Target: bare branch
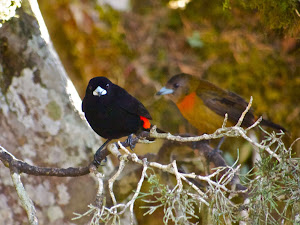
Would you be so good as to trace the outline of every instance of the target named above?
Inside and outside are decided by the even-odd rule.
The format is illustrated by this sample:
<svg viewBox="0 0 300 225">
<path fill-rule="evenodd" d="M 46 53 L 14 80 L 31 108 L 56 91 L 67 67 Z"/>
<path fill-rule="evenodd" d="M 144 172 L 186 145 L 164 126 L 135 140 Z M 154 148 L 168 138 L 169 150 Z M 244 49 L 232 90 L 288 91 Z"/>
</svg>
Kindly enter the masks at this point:
<svg viewBox="0 0 300 225">
<path fill-rule="evenodd" d="M 121 159 L 120 162 L 119 167 L 116 173 L 110 178 L 108 182 L 109 192 L 113 202 L 114 207 L 116 204 L 117 206 L 117 202 L 116 199 L 114 195 L 113 189 L 113 185 L 116 179 L 118 178 L 125 167 L 125 159 Z"/>
<path fill-rule="evenodd" d="M 252 104 L 253 98 L 251 95 L 250 100 L 246 108 L 241 115 L 236 125 L 235 126 L 239 127 L 241 126 L 244 119 L 247 113 L 250 109 Z"/>
<path fill-rule="evenodd" d="M 0 159 L 6 167 L 12 168 L 12 167 L 16 169 L 20 172 L 25 173 L 30 175 L 41 176 L 50 176 L 67 177 L 71 177 L 82 176 L 90 173 L 89 168 L 89 166 L 76 168 L 70 167 L 65 169 L 63 168 L 51 168 L 34 166 L 30 165 L 27 163 L 18 159 L 1 146 L 0 147 Z"/>
<path fill-rule="evenodd" d="M 130 205 L 131 219 L 132 222 L 133 220 L 134 214 L 133 210 L 134 204 L 137 198 L 140 193 L 141 188 L 144 181 L 145 175 L 146 177 L 146 172 L 148 168 L 146 162 L 146 160 L 143 160 L 143 169 L 141 177 L 138 183 L 136 191 L 133 197 L 126 205 Z"/>
</svg>

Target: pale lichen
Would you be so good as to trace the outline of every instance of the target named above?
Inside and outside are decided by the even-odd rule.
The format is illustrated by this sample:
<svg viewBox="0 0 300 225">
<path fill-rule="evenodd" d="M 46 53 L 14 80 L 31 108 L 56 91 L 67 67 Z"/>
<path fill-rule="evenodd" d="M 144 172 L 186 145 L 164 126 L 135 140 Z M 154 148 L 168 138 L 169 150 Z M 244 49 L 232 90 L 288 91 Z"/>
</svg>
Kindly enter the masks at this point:
<svg viewBox="0 0 300 225">
<path fill-rule="evenodd" d="M 56 188 L 57 188 L 58 194 L 58 201 L 57 199 L 58 204 L 63 205 L 65 205 L 69 203 L 70 197 L 70 196 L 68 192 L 68 187 L 64 184 L 58 184 Z"/>
<path fill-rule="evenodd" d="M 18 119 L 25 127 L 25 129 L 29 129 L 33 127 L 38 131 L 45 132 L 45 130 L 52 135 L 58 134 L 60 127 L 60 122 L 57 120 L 62 117 L 63 112 L 61 107 L 62 103 L 60 102 L 58 97 L 54 102 L 52 99 L 53 93 L 50 93 L 46 88 L 42 87 L 40 83 L 33 82 L 34 76 L 34 70 L 29 68 L 25 68 L 22 72 L 21 77 L 14 77 L 6 95 L 6 99 L 9 105 L 10 110 L 16 113 Z"/>
<path fill-rule="evenodd" d="M 12 212 L 9 212 L 5 209 L 9 208 L 8 201 L 8 199 L 6 195 L 2 194 L 0 194 L 0 217 L 2 222 L 4 222 L 4 224 L 13 224 L 14 222 L 14 220 Z"/>
<path fill-rule="evenodd" d="M 47 215 L 51 223 L 52 222 L 53 222 L 59 219 L 62 219 L 64 216 L 64 214 L 62 210 L 59 206 L 52 206 L 50 207 L 49 207 L 47 211 Z"/>
<path fill-rule="evenodd" d="M 13 186 L 12 180 L 11 179 L 9 175 L 9 171 L 4 169 L 4 167 L 1 167 L 0 172 L 0 178 L 1 182 L 0 185 L 3 186 L 1 185 L 6 186 Z"/>
<path fill-rule="evenodd" d="M 20 7 L 21 7 L 21 0 L 0 0 L 0 29 L 2 26 L 2 22 L 3 22 L 7 21 L 13 17 L 15 17 L 16 13 L 16 9 Z"/>
<path fill-rule="evenodd" d="M 70 161 L 70 160 L 66 152 L 61 150 L 62 149 L 58 146 L 52 146 L 51 151 L 46 151 L 42 153 L 44 156 L 44 161 L 53 164 L 62 164 L 64 166 L 67 166 L 65 165 L 63 163 L 63 162 L 67 162 Z M 72 166 L 72 162 L 71 165 L 66 165 L 68 166 Z"/>
<path fill-rule="evenodd" d="M 14 77 L 6 95 L 6 99 L 9 106 L 11 112 L 15 112 L 19 121 L 27 128 L 36 127 L 36 122 L 44 112 L 45 104 L 49 103 L 48 102 L 47 91 L 44 87 L 43 89 L 40 84 L 36 84 L 32 82 L 33 76 L 33 72 L 30 68 L 25 68 L 22 72 L 21 77 Z M 31 116 L 35 113 L 35 117 Z"/>
<path fill-rule="evenodd" d="M 41 184 L 36 185 L 38 186 L 34 186 L 29 184 L 25 185 L 25 188 L 28 193 L 30 197 L 35 203 L 36 204 L 42 207 L 55 205 L 55 197 L 53 193 L 51 192 L 50 187 L 51 189 L 49 181 L 45 181 Z"/>
<path fill-rule="evenodd" d="M 28 144 L 25 144 L 19 147 L 21 148 L 19 148 L 21 155 L 22 153 L 23 160 L 27 162 L 28 163 L 32 163 L 31 159 L 35 157 L 36 157 L 37 153 L 34 151 L 32 151 L 32 146 Z M 29 160 L 31 161 L 28 161 Z"/>
</svg>

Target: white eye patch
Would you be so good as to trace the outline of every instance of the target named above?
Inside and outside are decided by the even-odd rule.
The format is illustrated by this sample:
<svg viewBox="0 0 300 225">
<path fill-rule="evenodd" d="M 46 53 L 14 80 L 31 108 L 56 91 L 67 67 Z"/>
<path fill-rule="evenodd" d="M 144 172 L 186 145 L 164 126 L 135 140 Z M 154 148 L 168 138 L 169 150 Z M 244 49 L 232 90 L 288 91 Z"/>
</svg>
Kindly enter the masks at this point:
<svg viewBox="0 0 300 225">
<path fill-rule="evenodd" d="M 107 94 L 107 91 L 99 86 L 93 91 L 93 95 L 96 96 L 102 96 Z"/>
</svg>

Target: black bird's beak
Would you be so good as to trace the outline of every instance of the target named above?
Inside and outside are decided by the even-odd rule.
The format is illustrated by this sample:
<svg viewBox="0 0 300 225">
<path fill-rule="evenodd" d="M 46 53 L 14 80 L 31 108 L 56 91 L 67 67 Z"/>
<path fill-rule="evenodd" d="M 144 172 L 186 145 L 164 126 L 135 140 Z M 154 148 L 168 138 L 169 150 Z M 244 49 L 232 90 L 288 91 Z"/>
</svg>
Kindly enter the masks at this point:
<svg viewBox="0 0 300 225">
<path fill-rule="evenodd" d="M 155 94 L 158 95 L 164 95 L 171 94 L 175 91 L 174 90 L 166 88 L 167 87 L 162 87 L 160 91 Z"/>
</svg>

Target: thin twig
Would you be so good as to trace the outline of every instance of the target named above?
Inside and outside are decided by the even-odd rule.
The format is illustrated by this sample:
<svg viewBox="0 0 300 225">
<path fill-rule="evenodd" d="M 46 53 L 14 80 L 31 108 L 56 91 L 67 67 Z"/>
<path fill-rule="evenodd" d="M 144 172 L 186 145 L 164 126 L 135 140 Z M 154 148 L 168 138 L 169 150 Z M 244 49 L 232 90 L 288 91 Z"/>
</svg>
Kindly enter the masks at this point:
<svg viewBox="0 0 300 225">
<path fill-rule="evenodd" d="M 11 173 L 12 180 L 18 195 L 22 205 L 26 212 L 30 225 L 38 225 L 38 220 L 36 215 L 36 211 L 34 205 L 32 201 L 29 197 L 24 187 L 20 178 L 20 174 L 12 170 Z"/>
<path fill-rule="evenodd" d="M 48 176 L 67 177 L 71 177 L 82 176 L 90 173 L 89 168 L 90 170 L 90 166 L 75 168 L 71 167 L 67 168 L 52 168 L 33 166 L 23 161 L 18 159 L 5 149 L 1 146 L 0 147 L 0 159 L 6 167 L 10 167 L 12 166 L 22 173 L 25 173 L 30 175 L 41 176 Z"/>
<path fill-rule="evenodd" d="M 252 104 L 253 98 L 251 95 L 250 100 L 246 108 L 241 115 L 236 125 L 235 126 L 239 127 L 241 126 L 244 119 L 246 115 L 250 109 Z"/>
<path fill-rule="evenodd" d="M 114 207 L 116 204 L 117 206 L 117 202 L 113 191 L 113 185 L 117 178 L 118 178 L 125 167 L 126 163 L 125 165 L 125 159 L 121 159 L 120 162 L 119 167 L 117 171 L 108 181 L 109 192 L 113 202 Z"/>
</svg>

